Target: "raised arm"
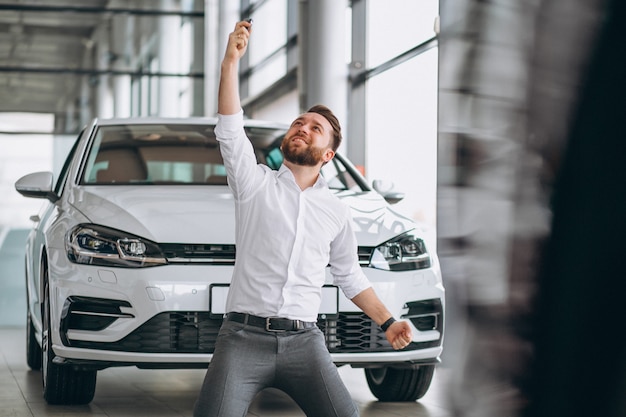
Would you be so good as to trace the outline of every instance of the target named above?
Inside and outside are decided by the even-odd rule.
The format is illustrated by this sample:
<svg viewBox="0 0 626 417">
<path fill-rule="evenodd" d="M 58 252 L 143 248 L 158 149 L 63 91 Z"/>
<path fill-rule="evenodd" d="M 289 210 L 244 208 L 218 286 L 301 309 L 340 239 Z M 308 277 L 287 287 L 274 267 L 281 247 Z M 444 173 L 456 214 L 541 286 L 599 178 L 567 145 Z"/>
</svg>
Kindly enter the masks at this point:
<svg viewBox="0 0 626 417">
<path fill-rule="evenodd" d="M 241 58 L 245 53 L 247 49 L 252 24 L 246 21 L 242 21 L 237 23 L 234 30 L 229 36 L 224 58 L 221 65 L 221 70 L 218 94 L 218 113 L 224 115 L 229 115 L 237 113 L 241 110 L 241 105 L 239 93 L 238 65 Z"/>
</svg>

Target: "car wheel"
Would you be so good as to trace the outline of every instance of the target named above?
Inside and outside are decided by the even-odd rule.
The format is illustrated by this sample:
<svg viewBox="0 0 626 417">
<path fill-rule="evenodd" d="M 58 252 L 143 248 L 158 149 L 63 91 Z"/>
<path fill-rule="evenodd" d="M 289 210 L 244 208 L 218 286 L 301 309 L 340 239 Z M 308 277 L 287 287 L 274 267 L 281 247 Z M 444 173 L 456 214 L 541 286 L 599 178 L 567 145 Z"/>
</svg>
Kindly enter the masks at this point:
<svg viewBox="0 0 626 417">
<path fill-rule="evenodd" d="M 36 332 L 31 318 L 30 311 L 27 311 L 26 339 L 26 349 L 27 363 L 29 367 L 33 370 L 40 370 L 42 365 L 42 352 L 41 347 L 38 342 L 36 336 Z"/>
<path fill-rule="evenodd" d="M 70 366 L 64 366 L 54 363 L 55 355 L 52 348 L 50 309 L 50 297 L 47 276 L 45 276 L 45 284 L 43 300 L 43 314 L 42 321 L 43 325 L 42 348 L 42 375 L 44 399 L 50 404 L 74 405 L 90 403 L 94 396 L 95 391 L 97 371 L 80 371 L 75 369 Z"/>
<path fill-rule="evenodd" d="M 425 365 L 409 369 L 385 367 L 381 368 L 373 368 L 365 369 L 366 379 L 371 392 L 381 401 L 414 401 L 424 396 L 428 390 L 434 374 L 435 365 Z"/>
</svg>

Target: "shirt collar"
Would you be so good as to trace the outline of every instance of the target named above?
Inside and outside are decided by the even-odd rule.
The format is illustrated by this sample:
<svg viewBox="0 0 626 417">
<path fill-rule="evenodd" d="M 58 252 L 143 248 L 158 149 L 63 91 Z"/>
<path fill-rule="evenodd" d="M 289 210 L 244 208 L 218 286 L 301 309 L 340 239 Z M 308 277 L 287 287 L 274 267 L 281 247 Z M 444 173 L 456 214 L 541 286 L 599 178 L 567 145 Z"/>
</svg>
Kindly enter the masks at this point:
<svg viewBox="0 0 626 417">
<path fill-rule="evenodd" d="M 280 165 L 277 176 L 279 177 L 285 175 L 287 175 L 295 184 L 295 178 L 291 170 L 283 164 Z M 327 182 L 326 181 L 320 173 L 315 183 L 311 188 L 328 188 Z"/>
</svg>

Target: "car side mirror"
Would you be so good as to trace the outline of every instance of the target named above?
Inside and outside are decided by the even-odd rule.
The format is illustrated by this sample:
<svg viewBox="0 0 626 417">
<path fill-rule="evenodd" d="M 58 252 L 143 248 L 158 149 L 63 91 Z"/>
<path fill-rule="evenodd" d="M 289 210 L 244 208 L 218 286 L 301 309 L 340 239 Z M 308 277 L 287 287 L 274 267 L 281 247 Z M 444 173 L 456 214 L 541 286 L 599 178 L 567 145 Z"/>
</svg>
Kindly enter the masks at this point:
<svg viewBox="0 0 626 417">
<path fill-rule="evenodd" d="M 405 193 L 394 190 L 395 184 L 394 186 L 393 182 L 382 180 L 374 180 L 372 183 L 373 189 L 379 193 L 389 204 L 395 204 L 401 201 L 405 197 Z"/>
<path fill-rule="evenodd" d="M 16 190 L 25 197 L 36 198 L 45 198 L 54 203 L 59 199 L 58 195 L 53 191 L 53 176 L 52 172 L 38 172 L 34 173 L 28 174 L 19 179 L 15 184 Z"/>
</svg>

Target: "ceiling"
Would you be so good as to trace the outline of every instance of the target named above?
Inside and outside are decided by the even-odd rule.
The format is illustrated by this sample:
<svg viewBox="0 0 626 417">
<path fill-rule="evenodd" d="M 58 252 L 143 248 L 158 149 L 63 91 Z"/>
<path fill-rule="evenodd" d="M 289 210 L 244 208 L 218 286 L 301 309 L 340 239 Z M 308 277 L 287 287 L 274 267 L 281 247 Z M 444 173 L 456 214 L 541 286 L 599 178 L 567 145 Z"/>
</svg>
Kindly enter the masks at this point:
<svg viewBox="0 0 626 417">
<path fill-rule="evenodd" d="M 90 45 L 90 40 L 96 27 L 101 20 L 108 0 L 82 0 L 78 1 L 66 0 L 0 0 L 0 112 L 23 112 L 52 113 L 58 116 L 65 115 L 69 100 L 75 100 L 80 81 L 79 72 L 91 70 L 83 66 L 83 57 Z M 78 6 L 86 10 L 78 10 Z"/>
</svg>

